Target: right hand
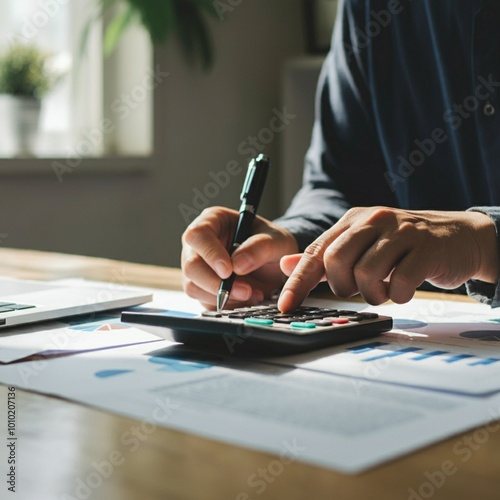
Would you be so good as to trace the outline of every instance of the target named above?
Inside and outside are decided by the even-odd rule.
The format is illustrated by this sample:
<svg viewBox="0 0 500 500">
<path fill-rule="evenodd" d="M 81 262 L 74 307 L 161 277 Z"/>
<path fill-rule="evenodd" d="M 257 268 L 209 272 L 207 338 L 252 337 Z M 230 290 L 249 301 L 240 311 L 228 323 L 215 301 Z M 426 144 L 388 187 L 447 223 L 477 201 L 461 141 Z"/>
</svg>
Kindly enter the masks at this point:
<svg viewBox="0 0 500 500">
<path fill-rule="evenodd" d="M 286 278 L 280 268 L 280 260 L 282 256 L 298 252 L 298 247 L 295 238 L 289 231 L 259 216 L 255 218 L 253 226 L 253 235 L 249 238 L 230 256 L 227 249 L 232 241 L 239 215 L 237 211 L 221 207 L 211 207 L 203 211 L 188 227 L 182 237 L 183 246 L 181 260 L 183 275 L 183 288 L 189 296 L 198 300 L 208 309 L 214 309 L 216 305 L 216 297 L 222 279 L 228 278 L 234 270 L 237 277 L 234 282 L 227 308 L 256 304 L 267 298 L 285 282 Z"/>
</svg>

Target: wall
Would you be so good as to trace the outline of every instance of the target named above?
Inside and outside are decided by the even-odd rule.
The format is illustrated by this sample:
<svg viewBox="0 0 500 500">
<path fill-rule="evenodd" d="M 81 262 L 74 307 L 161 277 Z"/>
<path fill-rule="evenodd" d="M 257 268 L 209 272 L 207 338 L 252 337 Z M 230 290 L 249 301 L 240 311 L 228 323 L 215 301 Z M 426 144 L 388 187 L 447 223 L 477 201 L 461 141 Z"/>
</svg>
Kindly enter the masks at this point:
<svg viewBox="0 0 500 500">
<path fill-rule="evenodd" d="M 172 266 L 179 265 L 180 237 L 187 223 L 178 208 L 182 205 L 193 206 L 194 189 L 204 190 L 211 181 L 210 172 L 219 173 L 231 160 L 241 167 L 241 175 L 230 175 L 230 182 L 209 202 L 237 208 L 239 193 L 248 155 L 244 142 L 248 136 L 260 134 L 267 142 L 271 138 L 266 130 L 277 111 L 282 112 L 286 103 L 281 102 L 282 73 L 285 61 L 303 52 L 304 41 L 300 0 L 243 0 L 230 12 L 224 12 L 224 20 L 212 22 L 217 63 L 210 75 L 186 66 L 174 45 L 157 50 L 156 63 L 170 74 L 157 89 L 155 98 L 156 128 L 156 153 L 153 165 L 148 171 L 135 174 L 85 173 L 85 162 L 60 184 L 51 172 L 40 175 L 13 175 L 0 177 L 1 245 L 9 247 L 28 248 L 99 256 Z M 278 171 L 281 133 L 277 133 L 265 149 L 273 159 L 273 172 L 263 200 L 261 213 L 269 218 L 278 215 L 279 199 Z M 238 2 L 221 1 L 229 6 Z"/>
</svg>

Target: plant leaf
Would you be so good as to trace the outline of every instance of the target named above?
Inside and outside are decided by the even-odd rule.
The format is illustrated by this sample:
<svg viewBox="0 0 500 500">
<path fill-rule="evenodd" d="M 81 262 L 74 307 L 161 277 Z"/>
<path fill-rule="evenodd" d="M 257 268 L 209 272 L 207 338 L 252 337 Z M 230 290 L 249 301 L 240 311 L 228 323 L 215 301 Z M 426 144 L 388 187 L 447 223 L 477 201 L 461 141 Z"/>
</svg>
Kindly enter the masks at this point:
<svg viewBox="0 0 500 500">
<path fill-rule="evenodd" d="M 178 21 L 175 6 L 175 0 L 126 0 L 140 15 L 141 21 L 148 31 L 153 44 L 164 43 L 168 37 L 174 30 Z"/>
<path fill-rule="evenodd" d="M 109 55 L 113 50 L 126 29 L 131 23 L 136 13 L 132 7 L 128 6 L 126 9 L 118 13 L 111 21 L 105 30 L 104 39 L 104 54 Z"/>
<path fill-rule="evenodd" d="M 114 5 L 120 0 L 96 0 L 96 6 L 93 13 L 89 17 L 85 23 L 80 39 L 79 54 L 79 58 L 81 59 L 84 57 L 90 34 L 93 24 L 104 17 L 105 13 Z"/>
<path fill-rule="evenodd" d="M 177 31 L 182 47 L 188 58 L 193 62 L 199 57 L 204 69 L 207 70 L 213 65 L 213 52 L 211 38 L 202 14 L 199 10 L 198 2 L 186 1 L 177 1 L 177 4 L 179 21 Z"/>
</svg>

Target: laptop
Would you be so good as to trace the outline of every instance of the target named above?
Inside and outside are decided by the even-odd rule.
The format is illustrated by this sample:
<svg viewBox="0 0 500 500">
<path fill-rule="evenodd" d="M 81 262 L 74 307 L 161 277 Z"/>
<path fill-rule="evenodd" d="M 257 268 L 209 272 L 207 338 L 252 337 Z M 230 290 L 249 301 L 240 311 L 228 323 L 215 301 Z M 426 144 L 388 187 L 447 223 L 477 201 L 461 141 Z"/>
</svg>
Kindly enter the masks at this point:
<svg viewBox="0 0 500 500">
<path fill-rule="evenodd" d="M 89 285 L 85 284 L 74 285 L 6 278 L 0 277 L 0 329 L 23 325 L 30 323 L 56 319 L 70 316 L 94 314 L 101 311 L 120 309 L 145 303 L 151 301 L 153 297 L 150 293 L 132 289 L 128 289 L 112 284 Z"/>
</svg>

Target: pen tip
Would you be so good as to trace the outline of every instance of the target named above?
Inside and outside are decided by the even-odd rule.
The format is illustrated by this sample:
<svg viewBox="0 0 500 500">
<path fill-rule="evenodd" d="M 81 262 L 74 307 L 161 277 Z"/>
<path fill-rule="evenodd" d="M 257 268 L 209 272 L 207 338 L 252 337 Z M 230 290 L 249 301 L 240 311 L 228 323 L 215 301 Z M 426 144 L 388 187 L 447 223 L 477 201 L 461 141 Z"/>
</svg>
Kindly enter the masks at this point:
<svg viewBox="0 0 500 500">
<path fill-rule="evenodd" d="M 220 290 L 217 296 L 217 310 L 218 312 L 223 311 L 225 307 L 229 298 L 229 294 L 230 293 L 225 290 Z"/>
</svg>

